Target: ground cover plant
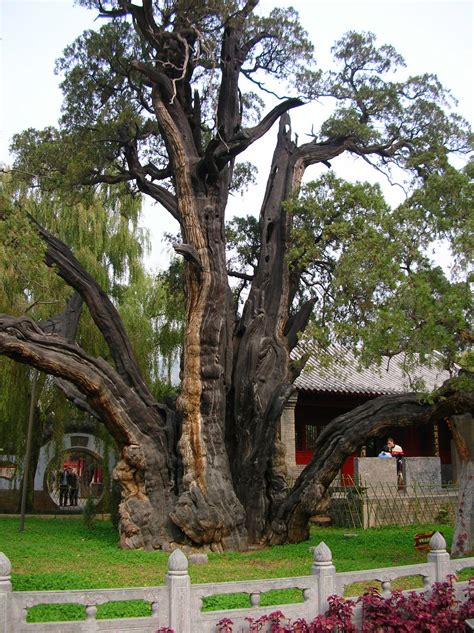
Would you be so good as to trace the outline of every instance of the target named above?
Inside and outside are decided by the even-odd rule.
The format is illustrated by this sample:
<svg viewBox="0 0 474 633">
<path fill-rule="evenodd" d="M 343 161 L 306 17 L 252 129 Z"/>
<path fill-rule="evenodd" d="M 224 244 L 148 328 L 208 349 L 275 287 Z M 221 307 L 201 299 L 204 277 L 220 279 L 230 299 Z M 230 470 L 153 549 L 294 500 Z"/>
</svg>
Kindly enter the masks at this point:
<svg viewBox="0 0 474 633">
<path fill-rule="evenodd" d="M 97 520 L 92 529 L 87 529 L 81 520 L 58 518 L 28 518 L 25 532 L 18 533 L 18 517 L 0 517 L 0 548 L 12 562 L 12 582 L 14 590 L 25 591 L 108 588 L 160 585 L 164 583 L 169 553 L 161 551 L 122 550 L 117 547 L 115 530 L 109 521 Z M 209 553 L 209 563 L 205 565 L 190 565 L 189 572 L 193 583 L 202 583 L 308 575 L 312 560 L 310 549 L 324 540 L 332 551 L 337 571 L 348 571 L 418 563 L 426 561 L 426 553 L 414 550 L 413 539 L 415 532 L 439 529 L 443 531 L 449 547 L 453 531 L 451 526 L 429 525 L 401 530 L 395 527 L 369 530 L 350 530 L 350 539 L 346 528 L 312 528 L 310 539 L 300 544 L 279 546 L 242 552 Z M 29 611 L 29 621 L 79 619 L 84 617 L 83 609 L 74 605 L 40 606 Z M 98 610 L 98 618 L 149 616 L 149 605 L 139 601 L 103 605 Z M 205 606 L 211 610 L 249 606 L 246 595 L 211 596 Z M 302 599 L 297 592 L 275 591 L 262 597 L 261 605 L 282 604 Z M 423 585 L 420 577 L 404 578 L 395 588 L 408 589 Z M 365 591 L 366 585 L 349 588 L 349 594 L 358 595 Z M 469 577 L 466 571 L 463 578 Z"/>
<path fill-rule="evenodd" d="M 451 576 L 447 582 L 433 584 L 429 593 L 419 594 L 412 592 L 405 596 L 401 591 L 396 591 L 387 599 L 376 590 L 372 589 L 356 600 L 349 600 L 334 596 L 329 597 L 329 608 L 326 613 L 308 622 L 303 618 L 292 621 L 286 619 L 281 610 L 258 618 L 248 618 L 248 633 L 256 633 L 267 630 L 269 625 L 272 633 L 323 633 L 329 631 L 342 631 L 346 633 L 418 633 L 464 633 L 466 620 L 474 616 L 474 578 L 470 583 L 463 599 L 457 601 L 453 584 L 454 580 Z M 364 615 L 361 630 L 351 621 L 354 609 L 361 602 Z M 229 617 L 218 622 L 218 633 L 233 633 L 233 622 Z"/>
</svg>

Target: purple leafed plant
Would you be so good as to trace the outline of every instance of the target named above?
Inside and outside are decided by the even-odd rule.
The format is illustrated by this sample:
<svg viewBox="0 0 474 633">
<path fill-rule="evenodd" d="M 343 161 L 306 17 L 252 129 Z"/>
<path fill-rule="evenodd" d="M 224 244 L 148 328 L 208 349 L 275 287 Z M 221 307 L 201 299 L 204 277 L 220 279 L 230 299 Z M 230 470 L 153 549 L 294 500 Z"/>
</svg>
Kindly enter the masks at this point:
<svg viewBox="0 0 474 633">
<path fill-rule="evenodd" d="M 328 598 L 329 607 L 326 613 L 309 622 L 304 619 L 288 620 L 280 610 L 257 618 L 247 618 L 249 633 L 356 633 L 360 630 L 351 621 L 355 606 L 361 603 L 363 610 L 363 625 L 360 633 L 463 633 L 465 629 L 465 621 L 474 617 L 474 579 L 470 579 L 465 601 L 460 602 L 455 598 L 454 576 L 449 576 L 447 582 L 434 583 L 429 591 L 418 593 L 414 591 L 405 595 L 399 591 L 394 591 L 389 598 L 382 597 L 374 587 L 357 600 L 346 599 L 335 595 Z M 233 622 L 227 618 L 218 622 L 217 629 L 218 633 L 233 633 Z"/>
</svg>

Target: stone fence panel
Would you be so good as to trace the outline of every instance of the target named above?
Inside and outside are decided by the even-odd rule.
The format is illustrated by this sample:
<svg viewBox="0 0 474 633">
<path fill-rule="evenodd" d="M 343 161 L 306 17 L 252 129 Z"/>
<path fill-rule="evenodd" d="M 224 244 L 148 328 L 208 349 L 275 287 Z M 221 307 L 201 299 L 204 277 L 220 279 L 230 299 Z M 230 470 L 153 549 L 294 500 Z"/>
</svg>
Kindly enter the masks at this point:
<svg viewBox="0 0 474 633">
<path fill-rule="evenodd" d="M 301 577 L 192 585 L 188 571 L 188 559 L 178 548 L 169 557 L 165 586 L 125 589 L 25 592 L 12 591 L 10 560 L 0 552 L 0 633 L 97 633 L 109 631 L 124 633 L 131 631 L 143 633 L 155 633 L 162 627 L 169 627 L 176 633 L 214 633 L 218 622 L 224 618 L 231 618 L 237 628 L 246 625 L 246 619 L 281 610 L 290 619 L 304 618 L 308 621 L 325 612 L 331 595 L 343 595 L 345 587 L 354 582 L 376 580 L 380 585 L 383 595 L 390 595 L 391 584 L 395 578 L 411 575 L 423 575 L 425 589 L 435 582 L 443 582 L 449 575 L 467 567 L 474 567 L 474 557 L 452 560 L 446 550 L 446 543 L 441 534 L 435 533 L 431 539 L 427 562 L 421 564 L 352 572 L 337 573 L 333 564 L 331 550 L 322 542 L 315 548 L 310 575 Z M 85 620 L 65 622 L 27 623 L 28 609 L 40 604 L 66 604 L 71 603 L 82 605 L 85 611 Z M 123 600 L 144 600 L 151 605 L 151 617 L 104 620 L 96 619 L 98 605 Z M 241 593 L 249 595 L 248 608 L 206 612 L 201 609 L 206 596 Z M 277 589 L 300 589 L 304 602 L 270 607 L 260 607 L 260 594 Z M 467 583 L 456 583 L 456 589 L 459 594 L 467 587 Z M 355 620 L 362 618 L 360 612 L 356 612 Z"/>
</svg>

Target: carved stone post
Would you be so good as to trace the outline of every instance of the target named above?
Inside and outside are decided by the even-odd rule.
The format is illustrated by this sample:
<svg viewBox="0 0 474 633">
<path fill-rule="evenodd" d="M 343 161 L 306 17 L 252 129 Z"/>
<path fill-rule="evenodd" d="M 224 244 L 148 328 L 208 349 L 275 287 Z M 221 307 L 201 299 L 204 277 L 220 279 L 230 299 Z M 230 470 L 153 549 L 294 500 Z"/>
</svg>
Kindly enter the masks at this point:
<svg viewBox="0 0 474 633">
<path fill-rule="evenodd" d="M 428 554 L 428 561 L 430 564 L 430 582 L 442 582 L 446 581 L 446 578 L 449 573 L 449 564 L 450 556 L 446 549 L 446 542 L 443 536 L 439 532 L 435 532 L 430 540 L 430 551 Z"/>
<path fill-rule="evenodd" d="M 12 588 L 11 581 L 11 563 L 4 553 L 0 552 L 0 633 L 8 633 L 8 631 L 12 630 L 13 623 L 9 622 L 10 616 L 10 601 Z"/>
<path fill-rule="evenodd" d="M 176 633 L 191 633 L 190 622 L 190 577 L 188 574 L 188 561 L 185 555 L 180 549 L 176 549 L 170 556 L 168 560 L 168 573 L 166 578 L 166 582 L 169 593 L 169 619 L 168 626 Z"/>
<path fill-rule="evenodd" d="M 328 546 L 323 541 L 314 549 L 314 561 L 311 570 L 311 574 L 318 577 L 317 593 L 318 599 L 318 614 L 324 614 L 328 607 L 328 597 L 336 593 L 335 575 L 336 571 L 332 561 L 332 553 Z"/>
</svg>

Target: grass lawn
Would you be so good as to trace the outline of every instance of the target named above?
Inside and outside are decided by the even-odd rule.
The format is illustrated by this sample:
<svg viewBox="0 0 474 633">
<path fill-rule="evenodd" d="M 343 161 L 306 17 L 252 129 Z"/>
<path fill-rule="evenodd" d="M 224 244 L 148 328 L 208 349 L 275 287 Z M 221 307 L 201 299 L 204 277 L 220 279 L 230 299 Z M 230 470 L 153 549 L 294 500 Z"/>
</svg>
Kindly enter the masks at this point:
<svg viewBox="0 0 474 633">
<path fill-rule="evenodd" d="M 98 521 L 92 529 L 86 529 L 81 520 L 57 518 L 27 518 L 25 532 L 18 533 L 19 518 L 0 516 L 0 548 L 12 562 L 12 583 L 15 591 L 110 588 L 159 585 L 164 583 L 168 554 L 161 551 L 152 552 L 121 550 L 117 547 L 117 535 L 110 522 Z M 310 540 L 300 544 L 280 546 L 243 553 L 209 554 L 209 564 L 189 566 L 192 583 L 203 583 L 309 575 L 312 559 L 309 548 L 323 541 L 330 547 L 337 572 L 426 562 L 426 553 L 416 551 L 413 546 L 413 537 L 416 532 L 438 529 L 444 533 L 449 548 L 453 531 L 451 526 L 424 525 L 407 528 L 383 528 L 364 531 L 339 528 L 312 528 Z M 70 605 L 56 607 L 37 606 L 29 612 L 29 622 L 50 619 L 82 619 L 83 607 Z M 147 615 L 150 606 L 137 601 L 126 605 L 105 605 L 99 609 L 98 617 L 117 617 Z M 210 609 L 242 606 L 242 599 L 231 596 L 210 598 L 206 606 Z M 268 604 L 279 604 L 296 601 L 294 594 L 282 595 L 267 596 Z M 404 578 L 400 588 L 421 587 L 421 578 Z M 249 605 L 245 596 L 243 606 Z M 470 577 L 467 570 L 462 577 Z M 358 535 L 349 539 L 348 534 Z"/>
</svg>

